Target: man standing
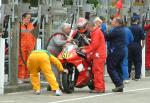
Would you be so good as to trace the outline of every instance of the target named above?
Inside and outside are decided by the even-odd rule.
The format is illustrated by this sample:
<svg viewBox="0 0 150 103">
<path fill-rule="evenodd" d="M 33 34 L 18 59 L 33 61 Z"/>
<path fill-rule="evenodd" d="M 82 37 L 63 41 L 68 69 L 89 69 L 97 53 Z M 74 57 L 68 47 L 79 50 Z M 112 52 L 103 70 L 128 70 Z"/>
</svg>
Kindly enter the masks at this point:
<svg viewBox="0 0 150 103">
<path fill-rule="evenodd" d="M 122 71 L 123 75 L 123 79 L 124 83 L 129 83 L 129 76 L 128 63 L 128 45 L 132 43 L 134 38 L 133 39 L 133 35 L 130 29 L 126 27 L 124 27 L 125 35 L 125 49 L 124 47 L 125 51 L 125 55 L 122 63 L 121 64 Z"/>
<path fill-rule="evenodd" d="M 24 14 L 23 15 L 23 23 L 21 25 L 20 30 L 21 28 L 20 39 L 20 43 L 19 43 L 20 45 L 19 50 L 18 65 L 18 83 L 23 83 L 24 78 L 25 79 L 28 79 L 29 76 L 27 67 L 26 66 L 27 59 L 31 51 L 34 50 L 35 45 L 36 41 L 36 39 L 32 33 L 31 32 L 34 28 L 33 24 L 31 22 L 30 24 L 31 14 L 27 13 L 26 13 Z"/>
<path fill-rule="evenodd" d="M 140 80 L 141 76 L 141 72 L 142 60 L 142 48 L 144 47 L 145 43 L 145 37 L 144 32 L 140 26 L 139 27 L 138 20 L 139 22 L 138 17 L 134 16 L 131 18 L 131 22 L 132 24 L 130 28 L 130 29 L 133 35 L 134 39 L 133 44 L 132 42 L 129 46 L 129 75 L 130 75 L 132 68 L 132 63 L 134 63 L 135 71 L 135 79 L 136 81 Z M 141 46 L 141 42 L 142 40 L 142 44 Z"/>
<path fill-rule="evenodd" d="M 124 51 L 125 45 L 125 36 L 124 27 L 122 26 L 123 24 L 123 20 L 118 18 L 114 18 L 112 22 L 112 26 L 115 28 L 109 33 L 111 34 L 106 35 L 107 42 L 108 40 L 110 43 L 108 51 L 107 64 L 107 69 L 111 79 L 115 85 L 116 88 L 112 89 L 113 92 L 123 92 L 123 87 L 124 89 L 122 76 L 121 72 L 122 74 L 121 64 L 125 55 L 125 49 Z"/>
<path fill-rule="evenodd" d="M 90 32 L 91 39 L 91 43 L 87 46 L 84 46 L 82 50 L 82 52 L 86 53 L 88 56 L 89 54 L 93 64 L 92 66 L 92 70 L 94 77 L 94 83 L 95 89 L 90 92 L 93 93 L 103 93 L 105 92 L 105 88 L 104 73 L 104 67 L 106 59 L 106 45 L 103 33 L 101 31 L 98 27 L 95 26 L 94 22 L 89 22 L 87 26 L 87 28 Z"/>
</svg>

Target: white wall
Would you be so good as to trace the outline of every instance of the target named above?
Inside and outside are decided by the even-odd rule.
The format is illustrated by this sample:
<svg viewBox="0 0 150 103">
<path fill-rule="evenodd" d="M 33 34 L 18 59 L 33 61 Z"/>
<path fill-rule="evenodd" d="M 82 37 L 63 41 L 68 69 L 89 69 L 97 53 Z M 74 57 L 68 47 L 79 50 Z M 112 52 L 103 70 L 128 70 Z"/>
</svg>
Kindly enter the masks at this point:
<svg viewBox="0 0 150 103">
<path fill-rule="evenodd" d="M 1 0 L 0 1 L 0 24 L 1 22 Z"/>
</svg>

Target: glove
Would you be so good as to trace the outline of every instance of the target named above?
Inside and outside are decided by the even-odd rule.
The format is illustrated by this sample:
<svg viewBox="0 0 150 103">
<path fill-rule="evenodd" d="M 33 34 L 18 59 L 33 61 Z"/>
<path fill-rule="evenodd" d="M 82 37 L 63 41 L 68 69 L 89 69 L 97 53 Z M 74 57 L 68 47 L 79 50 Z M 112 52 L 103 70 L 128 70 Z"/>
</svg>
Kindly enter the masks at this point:
<svg viewBox="0 0 150 103">
<path fill-rule="evenodd" d="M 68 70 L 66 69 L 64 69 L 64 73 L 67 73 L 68 75 Z"/>
</svg>

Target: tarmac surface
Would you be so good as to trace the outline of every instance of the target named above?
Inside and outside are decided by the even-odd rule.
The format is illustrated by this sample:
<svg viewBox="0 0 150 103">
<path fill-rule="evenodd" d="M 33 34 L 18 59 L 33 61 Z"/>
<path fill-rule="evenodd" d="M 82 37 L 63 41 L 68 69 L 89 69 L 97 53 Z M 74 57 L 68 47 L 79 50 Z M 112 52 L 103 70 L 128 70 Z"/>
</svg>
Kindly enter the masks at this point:
<svg viewBox="0 0 150 103">
<path fill-rule="evenodd" d="M 70 94 L 65 94 L 64 92 L 63 96 L 54 96 L 54 93 L 49 91 L 46 91 L 46 89 L 42 89 L 41 93 L 42 94 L 38 95 L 33 94 L 33 91 L 29 91 L 12 93 L 1 95 L 0 96 L 0 103 L 150 103 L 150 77 L 148 77 L 144 78 L 139 81 L 130 80 L 130 82 L 129 84 L 125 84 L 124 92 L 122 93 L 114 93 L 110 90 L 114 88 L 114 86 L 112 82 L 111 82 L 109 77 L 107 77 L 105 78 L 106 82 L 106 92 L 102 94 L 95 94 L 89 93 L 89 89 L 87 87 L 83 88 L 80 89 L 76 88 L 74 93 Z"/>
</svg>

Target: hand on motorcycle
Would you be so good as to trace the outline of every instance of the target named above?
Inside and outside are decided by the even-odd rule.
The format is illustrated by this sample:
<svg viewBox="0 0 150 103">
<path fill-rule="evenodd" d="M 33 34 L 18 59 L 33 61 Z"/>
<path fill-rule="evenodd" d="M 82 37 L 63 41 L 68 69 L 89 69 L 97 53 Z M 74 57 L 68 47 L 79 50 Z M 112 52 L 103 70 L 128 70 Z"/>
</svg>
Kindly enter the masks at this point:
<svg viewBox="0 0 150 103">
<path fill-rule="evenodd" d="M 86 53 L 86 50 L 83 48 L 81 48 L 81 52 Z"/>
<path fill-rule="evenodd" d="M 63 73 L 67 73 L 68 75 L 68 70 L 66 69 L 65 68 Z"/>
<path fill-rule="evenodd" d="M 73 38 L 68 36 L 67 41 L 68 42 L 72 41 L 73 39 Z"/>
</svg>

